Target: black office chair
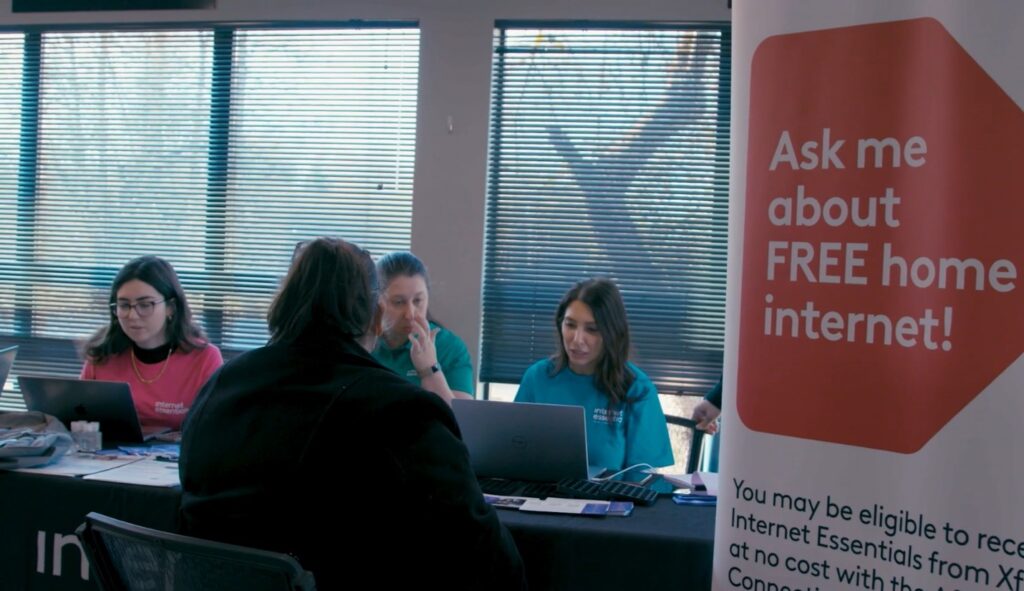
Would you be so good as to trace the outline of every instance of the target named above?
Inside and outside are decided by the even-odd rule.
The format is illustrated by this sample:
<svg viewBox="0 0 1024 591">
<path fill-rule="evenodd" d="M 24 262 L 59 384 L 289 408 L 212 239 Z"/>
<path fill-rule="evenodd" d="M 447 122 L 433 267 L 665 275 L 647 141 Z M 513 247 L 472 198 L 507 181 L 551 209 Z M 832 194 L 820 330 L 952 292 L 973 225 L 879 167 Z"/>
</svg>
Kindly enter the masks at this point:
<svg viewBox="0 0 1024 591">
<path fill-rule="evenodd" d="M 691 434 L 691 442 L 686 464 L 686 473 L 689 474 L 698 470 L 700 463 L 704 431 L 696 428 L 696 422 L 687 418 L 675 416 L 667 416 L 666 421 L 670 424 L 679 425 L 689 429 Z"/>
<path fill-rule="evenodd" d="M 135 525 L 93 512 L 87 515 L 84 522 L 76 531 L 89 559 L 92 573 L 102 591 L 133 591 L 145 589 L 152 591 L 228 591 L 315 591 L 314 576 L 303 569 L 295 559 L 288 555 L 165 532 Z"/>
</svg>

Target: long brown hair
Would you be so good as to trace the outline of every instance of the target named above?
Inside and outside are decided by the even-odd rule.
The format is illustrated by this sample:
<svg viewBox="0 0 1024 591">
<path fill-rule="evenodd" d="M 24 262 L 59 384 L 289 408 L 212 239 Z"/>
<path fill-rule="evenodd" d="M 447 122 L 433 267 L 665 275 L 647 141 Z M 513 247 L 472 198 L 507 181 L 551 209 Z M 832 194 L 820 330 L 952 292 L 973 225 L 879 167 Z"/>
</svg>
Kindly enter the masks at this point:
<svg viewBox="0 0 1024 591">
<path fill-rule="evenodd" d="M 313 330 L 320 337 L 360 339 L 370 330 L 377 306 L 377 283 L 375 267 L 368 253 L 357 246 L 341 239 L 322 237 L 300 246 L 284 281 L 269 309 L 267 319 L 272 343 L 292 343 Z"/>
<path fill-rule="evenodd" d="M 636 378 L 627 365 L 630 349 L 630 340 L 628 320 L 624 304 L 618 288 L 609 278 L 597 277 L 578 282 L 564 295 L 558 306 L 555 317 L 557 336 L 557 350 L 551 358 L 553 366 L 552 374 L 556 374 L 568 365 L 569 361 L 562 337 L 562 325 L 568 306 L 575 301 L 580 301 L 590 308 L 603 341 L 603 349 L 594 374 L 594 383 L 598 390 L 608 395 L 613 404 L 627 401 L 626 395 Z"/>
<path fill-rule="evenodd" d="M 118 290 L 129 281 L 138 280 L 151 286 L 164 298 L 166 306 L 173 311 L 166 321 L 166 331 L 168 342 L 178 351 L 185 352 L 205 348 L 208 344 L 203 330 L 194 322 L 186 296 L 173 267 L 164 259 L 150 255 L 136 258 L 125 264 L 116 276 L 110 288 L 109 304 L 116 303 Z M 127 350 L 133 343 L 124 332 L 115 312 L 112 308 L 109 323 L 91 336 L 84 344 L 85 355 L 95 364 L 101 364 L 108 358 Z"/>
</svg>

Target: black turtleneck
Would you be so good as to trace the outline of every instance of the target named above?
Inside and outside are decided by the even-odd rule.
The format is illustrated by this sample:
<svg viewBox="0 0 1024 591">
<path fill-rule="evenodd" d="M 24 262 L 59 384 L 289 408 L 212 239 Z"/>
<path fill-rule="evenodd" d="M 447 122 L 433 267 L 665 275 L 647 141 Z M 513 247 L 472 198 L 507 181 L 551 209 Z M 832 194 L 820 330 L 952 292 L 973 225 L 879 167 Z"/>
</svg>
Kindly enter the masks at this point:
<svg viewBox="0 0 1024 591">
<path fill-rule="evenodd" d="M 152 349 L 145 349 L 140 347 L 133 342 L 132 346 L 134 350 L 136 359 L 141 363 L 146 364 L 154 364 L 163 362 L 168 358 L 173 348 L 169 342 Z"/>
</svg>

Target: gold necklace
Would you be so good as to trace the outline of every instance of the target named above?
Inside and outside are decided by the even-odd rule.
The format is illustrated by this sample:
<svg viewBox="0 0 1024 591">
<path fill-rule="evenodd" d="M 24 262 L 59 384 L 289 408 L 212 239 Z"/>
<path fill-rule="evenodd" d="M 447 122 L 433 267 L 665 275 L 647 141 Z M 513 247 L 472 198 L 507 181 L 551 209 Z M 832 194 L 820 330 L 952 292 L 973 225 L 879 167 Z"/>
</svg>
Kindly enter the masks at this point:
<svg viewBox="0 0 1024 591">
<path fill-rule="evenodd" d="M 147 379 L 143 377 L 137 365 L 136 358 L 134 351 L 134 347 L 132 347 L 130 351 L 131 361 L 132 367 L 137 377 L 142 383 L 151 384 L 159 380 L 164 374 L 169 364 L 170 357 L 173 353 L 173 347 L 170 349 L 161 369 L 157 376 L 151 379 Z"/>
</svg>

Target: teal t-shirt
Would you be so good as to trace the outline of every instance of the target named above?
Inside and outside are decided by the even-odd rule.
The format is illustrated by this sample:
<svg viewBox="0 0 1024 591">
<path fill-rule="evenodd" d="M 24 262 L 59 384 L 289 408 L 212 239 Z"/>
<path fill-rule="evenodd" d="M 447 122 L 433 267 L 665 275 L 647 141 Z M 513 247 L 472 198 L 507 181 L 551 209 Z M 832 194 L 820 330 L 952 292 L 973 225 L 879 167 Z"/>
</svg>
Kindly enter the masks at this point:
<svg viewBox="0 0 1024 591">
<path fill-rule="evenodd" d="M 551 377 L 552 362 L 546 359 L 533 364 L 523 375 L 515 401 L 584 406 L 587 422 L 588 461 L 592 465 L 617 470 L 640 463 L 645 463 L 655 467 L 671 465 L 674 461 L 665 417 L 654 385 L 646 375 L 631 362 L 627 366 L 637 377 L 626 395 L 631 402 L 611 405 L 608 396 L 597 389 L 592 375 L 578 375 L 566 367 Z"/>
<path fill-rule="evenodd" d="M 435 339 L 438 362 L 444 373 L 450 389 L 475 394 L 472 363 L 467 349 L 463 341 L 451 331 L 441 327 Z M 396 349 L 390 349 L 385 341 L 381 339 L 372 354 L 377 361 L 412 383 L 420 386 L 421 380 L 414 367 L 409 352 L 412 345 L 408 341 Z M 431 322 L 431 329 L 439 326 Z"/>
</svg>

